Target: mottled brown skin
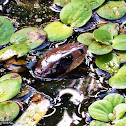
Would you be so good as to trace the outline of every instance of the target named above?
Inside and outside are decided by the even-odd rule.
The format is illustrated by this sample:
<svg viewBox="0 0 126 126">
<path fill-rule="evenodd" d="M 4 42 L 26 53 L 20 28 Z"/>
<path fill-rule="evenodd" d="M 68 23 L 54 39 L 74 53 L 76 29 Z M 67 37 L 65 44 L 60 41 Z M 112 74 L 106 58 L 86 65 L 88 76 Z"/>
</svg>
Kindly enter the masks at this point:
<svg viewBox="0 0 126 126">
<path fill-rule="evenodd" d="M 46 52 L 42 55 L 41 55 L 40 59 L 37 64 L 35 68 L 35 72 L 34 72 L 36 76 L 40 78 L 49 77 L 54 77 L 54 78 L 67 73 L 73 70 L 74 69 L 82 63 L 85 57 L 86 51 L 87 53 L 87 48 L 83 44 L 75 43 L 67 43 L 69 44 L 65 44 L 57 48 L 55 48 Z"/>
</svg>

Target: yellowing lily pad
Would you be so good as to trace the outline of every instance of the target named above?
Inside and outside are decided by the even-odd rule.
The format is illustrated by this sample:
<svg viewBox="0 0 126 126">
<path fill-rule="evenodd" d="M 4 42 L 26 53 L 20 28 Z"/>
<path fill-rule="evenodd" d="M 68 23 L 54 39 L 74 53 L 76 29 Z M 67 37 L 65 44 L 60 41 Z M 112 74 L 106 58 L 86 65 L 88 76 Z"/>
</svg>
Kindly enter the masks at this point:
<svg viewBox="0 0 126 126">
<path fill-rule="evenodd" d="M 118 34 L 119 29 L 119 25 L 117 24 L 110 23 L 102 25 L 99 29 L 104 30 L 106 30 L 111 33 L 113 37 L 116 37 Z"/>
<path fill-rule="evenodd" d="M 126 13 L 126 3 L 123 1 L 110 1 L 108 2 L 97 10 L 98 15 L 102 17 L 103 18 L 110 20 L 115 20 L 119 19 L 125 15 Z"/>
<path fill-rule="evenodd" d="M 122 35 L 118 35 L 117 38 L 116 36 L 112 42 L 113 43 L 112 46 L 114 49 L 119 50 L 126 50 L 126 34 L 120 34 Z"/>
<path fill-rule="evenodd" d="M 3 61 L 8 59 L 14 56 L 21 57 L 25 55 L 31 50 L 29 46 L 27 44 L 23 43 L 19 44 L 14 44 L 5 48 L 4 47 L 1 51 L 0 49 L 0 61 Z"/>
<path fill-rule="evenodd" d="M 10 40 L 10 41 L 13 45 L 14 43 L 18 44 L 24 42 L 32 49 L 33 49 L 41 45 L 45 40 L 47 35 L 45 31 L 41 29 L 34 27 L 27 27 L 29 28 L 24 28 L 14 33 Z"/>
<path fill-rule="evenodd" d="M 85 45 L 89 45 L 90 43 L 94 41 L 93 34 L 91 33 L 82 33 L 84 34 L 80 34 L 77 38 L 78 42 L 79 42 Z"/>
<path fill-rule="evenodd" d="M 9 20 L 2 16 L 0 16 L 0 45 L 4 45 L 8 43 L 9 43 L 11 37 L 14 33 L 14 29 L 12 24 Z"/>
<path fill-rule="evenodd" d="M 12 98 L 17 95 L 20 91 L 21 85 L 22 80 L 20 75 L 16 73 L 13 73 L 5 75 L 0 78 L 1 79 L 0 82 L 0 102 L 8 100 Z M 9 79 L 4 79 L 7 78 Z"/>
<path fill-rule="evenodd" d="M 90 5 L 87 1 L 83 0 L 75 0 L 77 1 L 73 0 L 75 1 L 69 3 L 65 6 L 63 8 L 60 13 L 60 18 L 63 23 L 71 25 L 71 27 L 77 28 L 82 26 L 86 24 L 89 20 L 91 18 L 92 12 Z"/>
<path fill-rule="evenodd" d="M 54 41 L 58 41 L 63 40 L 71 36 L 73 31 L 71 27 L 67 26 L 64 24 L 60 22 L 53 22 L 49 24 L 43 29 L 47 32 L 47 35 L 48 39 Z"/>
<path fill-rule="evenodd" d="M 103 70 L 107 72 L 112 73 L 117 72 L 119 70 L 120 64 L 119 60 L 117 56 L 111 53 L 104 55 L 102 55 L 97 57 L 95 62 L 98 67 Z"/>
<path fill-rule="evenodd" d="M 94 38 L 98 41 L 104 44 L 109 45 L 111 42 L 113 38 L 113 37 L 110 32 L 109 32 L 106 30 L 105 30 L 98 29 L 94 31 L 93 34 Z"/>
<path fill-rule="evenodd" d="M 55 4 L 59 6 L 63 7 L 70 2 L 72 1 L 70 0 L 54 0 L 54 4 Z"/>
<path fill-rule="evenodd" d="M 125 65 L 119 69 L 118 73 L 113 76 L 109 79 L 109 85 L 114 88 L 117 89 L 126 89 L 126 65 Z"/>
<path fill-rule="evenodd" d="M 20 109 L 19 110 L 19 105 L 16 103 L 12 101 L 5 101 L 1 103 L 0 104 L 0 122 L 4 122 L 11 121 L 15 118 L 16 118 L 19 113 Z"/>
<path fill-rule="evenodd" d="M 106 0 L 86 0 L 89 2 L 92 9 L 92 10 L 97 8 L 102 5 L 105 1 Z"/>
<path fill-rule="evenodd" d="M 109 121 L 109 115 L 108 117 L 109 113 L 112 113 L 113 109 L 113 108 L 112 104 L 108 101 L 104 100 L 100 100 L 98 101 L 97 101 L 90 105 L 88 109 L 89 113 L 91 116 L 91 117 L 100 121 L 107 122 Z"/>
<path fill-rule="evenodd" d="M 112 46 L 103 44 L 96 42 L 94 42 L 90 44 L 88 48 L 93 54 L 99 55 L 103 55 L 108 53 L 112 51 Z"/>
</svg>

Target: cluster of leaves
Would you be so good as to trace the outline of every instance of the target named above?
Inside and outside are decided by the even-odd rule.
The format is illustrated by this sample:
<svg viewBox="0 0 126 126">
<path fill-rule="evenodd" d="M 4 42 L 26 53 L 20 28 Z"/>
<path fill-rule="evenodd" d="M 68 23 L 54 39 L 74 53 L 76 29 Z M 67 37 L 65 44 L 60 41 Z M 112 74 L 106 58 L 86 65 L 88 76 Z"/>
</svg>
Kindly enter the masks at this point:
<svg viewBox="0 0 126 126">
<path fill-rule="evenodd" d="M 91 116 L 91 117 L 96 120 L 93 120 L 90 124 L 90 126 L 102 126 L 100 125 L 109 126 L 125 126 L 126 122 L 126 106 L 125 99 L 122 95 L 114 93 L 112 94 L 110 94 L 104 97 L 103 100 L 96 101 L 92 104 L 89 106 L 88 110 Z"/>
</svg>

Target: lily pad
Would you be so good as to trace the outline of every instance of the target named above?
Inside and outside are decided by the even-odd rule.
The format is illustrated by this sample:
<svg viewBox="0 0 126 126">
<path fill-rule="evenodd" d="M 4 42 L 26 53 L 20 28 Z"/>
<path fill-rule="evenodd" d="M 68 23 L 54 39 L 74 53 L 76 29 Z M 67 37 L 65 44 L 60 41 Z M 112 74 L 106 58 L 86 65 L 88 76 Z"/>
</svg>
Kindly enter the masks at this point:
<svg viewBox="0 0 126 126">
<path fill-rule="evenodd" d="M 1 50 L 0 51 L 0 61 L 3 61 L 8 59 L 14 56 L 21 57 L 28 53 L 31 49 L 30 48 L 27 44 L 23 43 L 19 44 L 14 44 L 5 48 Z"/>
<path fill-rule="evenodd" d="M 125 102 L 125 98 L 121 95 L 119 94 L 113 93 L 111 94 L 110 94 L 106 96 L 105 96 L 103 100 L 107 100 L 108 101 L 112 104 L 113 108 L 119 104 L 124 103 Z"/>
<path fill-rule="evenodd" d="M 89 2 L 92 9 L 92 10 L 97 8 L 102 5 L 105 1 L 106 0 L 86 0 Z"/>
<path fill-rule="evenodd" d="M 77 38 L 78 42 L 79 42 L 85 45 L 90 45 L 90 43 L 94 41 L 93 34 L 91 33 L 82 33 L 84 34 L 80 34 Z"/>
<path fill-rule="evenodd" d="M 8 43 L 9 43 L 11 37 L 14 33 L 14 29 L 12 24 L 9 20 L 2 16 L 0 16 L 0 45 L 4 45 Z"/>
<path fill-rule="evenodd" d="M 91 43 L 88 48 L 93 54 L 99 55 L 103 55 L 108 53 L 112 51 L 112 46 L 103 44 L 96 42 L 92 43 Z"/>
<path fill-rule="evenodd" d="M 12 101 L 5 101 L 1 103 L 0 104 L 0 122 L 12 121 L 15 117 L 16 118 L 19 113 L 20 109 L 19 110 L 19 105 L 16 103 Z"/>
<path fill-rule="evenodd" d="M 48 39 L 54 41 L 58 41 L 63 40 L 71 36 L 73 31 L 71 27 L 67 26 L 64 24 L 60 22 L 53 22 L 49 24 L 43 29 L 47 32 L 47 35 Z"/>
<path fill-rule="evenodd" d="M 118 35 L 117 38 L 116 36 L 112 42 L 113 43 L 112 46 L 114 49 L 119 50 L 126 50 L 126 34 L 120 34 L 122 35 Z"/>
<path fill-rule="evenodd" d="M 111 103 L 109 101 L 105 100 L 100 100 L 98 101 L 97 101 L 90 105 L 88 109 L 89 113 L 91 116 L 91 117 L 100 121 L 107 122 L 109 121 L 109 115 L 108 117 L 109 113 L 112 113 L 113 109 L 113 107 Z"/>
<path fill-rule="evenodd" d="M 29 28 L 24 28 L 14 33 L 10 40 L 10 41 L 13 45 L 14 43 L 18 44 L 24 42 L 32 49 L 33 49 L 41 45 L 45 40 L 47 35 L 45 31 L 41 29 L 34 27 L 27 27 Z"/>
<path fill-rule="evenodd" d="M 118 120 L 122 118 L 126 112 L 126 104 L 124 103 L 118 105 L 113 109 L 115 110 L 113 110 L 115 114 L 116 120 Z"/>
<path fill-rule="evenodd" d="M 98 30 L 94 30 L 93 35 L 96 40 L 104 44 L 109 45 L 111 42 L 113 38 L 113 37 L 110 32 L 109 32 L 106 30 L 96 29 Z"/>
<path fill-rule="evenodd" d="M 59 6 L 63 7 L 70 2 L 72 1 L 70 0 L 54 0 L 54 4 L 55 4 Z"/>
<path fill-rule="evenodd" d="M 117 89 L 126 89 L 126 65 L 125 65 L 119 69 L 118 73 L 113 76 L 109 79 L 109 85 L 114 88 Z"/>
<path fill-rule="evenodd" d="M 15 73 L 13 73 L 5 75 L 0 78 L 0 102 L 8 100 L 12 98 L 17 95 L 20 91 L 21 85 L 22 80 L 19 74 Z M 9 92 L 8 90 L 9 88 Z"/>
<path fill-rule="evenodd" d="M 108 2 L 97 10 L 98 15 L 102 17 L 103 18 L 110 20 L 115 20 L 119 19 L 125 15 L 126 13 L 126 3 L 123 1 L 110 1 Z"/>
<path fill-rule="evenodd" d="M 108 54 L 100 56 L 97 57 L 95 62 L 98 67 L 103 70 L 107 72 L 112 73 L 117 72 L 119 70 L 120 64 L 119 60 L 117 56 L 111 53 Z"/>
<path fill-rule="evenodd" d="M 65 6 L 63 8 L 60 13 L 60 18 L 63 23 L 71 25 L 71 27 L 77 28 L 82 26 L 86 24 L 89 20 L 91 18 L 92 12 L 90 5 L 87 1 L 83 0 L 76 0 L 78 1 L 74 1 L 69 3 Z"/>
<path fill-rule="evenodd" d="M 102 25 L 99 29 L 104 30 L 106 30 L 111 33 L 113 37 L 116 37 L 118 34 L 119 29 L 119 25 L 111 23 L 106 24 Z"/>
</svg>

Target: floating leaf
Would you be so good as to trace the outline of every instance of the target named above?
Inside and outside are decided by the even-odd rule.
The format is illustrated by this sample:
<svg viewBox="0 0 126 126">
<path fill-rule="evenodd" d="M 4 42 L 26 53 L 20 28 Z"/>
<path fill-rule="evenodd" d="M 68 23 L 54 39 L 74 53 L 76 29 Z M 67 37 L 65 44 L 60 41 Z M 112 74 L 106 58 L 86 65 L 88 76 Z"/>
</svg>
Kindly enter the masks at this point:
<svg viewBox="0 0 126 126">
<path fill-rule="evenodd" d="M 108 101 L 112 104 L 113 108 L 118 105 L 118 104 L 123 103 L 125 102 L 125 98 L 121 95 L 119 94 L 114 93 L 110 94 L 106 96 L 105 96 L 103 100 L 107 100 Z"/>
<path fill-rule="evenodd" d="M 113 76 L 109 79 L 109 85 L 114 88 L 117 89 L 125 89 L 126 87 L 126 65 L 125 65 L 119 69 L 118 73 Z"/>
<path fill-rule="evenodd" d="M 94 120 L 90 122 L 90 126 L 112 126 L 108 123 L 105 123 L 100 121 Z"/>
<path fill-rule="evenodd" d="M 82 26 L 86 24 L 89 20 L 91 18 L 92 12 L 91 8 L 89 3 L 84 0 L 76 0 L 78 1 L 74 1 L 69 3 L 65 6 L 63 8 L 60 13 L 60 18 L 63 23 L 71 25 L 71 27 L 77 28 Z"/>
<path fill-rule="evenodd" d="M 21 85 L 22 80 L 19 74 L 15 73 L 13 73 L 5 75 L 0 78 L 0 102 L 8 100 L 12 98 L 17 95 L 20 91 Z M 9 88 L 9 92 L 8 90 Z"/>
<path fill-rule="evenodd" d="M 62 22 L 53 22 L 49 24 L 43 29 L 47 32 L 48 39 L 54 41 L 58 41 L 63 40 L 71 36 L 73 31 L 71 27 L 65 26 L 67 25 L 60 23 Z"/>
<path fill-rule="evenodd" d="M 106 30 L 111 33 L 112 36 L 115 37 L 118 35 L 119 27 L 119 25 L 111 23 L 106 24 L 102 25 L 99 29 L 104 30 Z"/>
<path fill-rule="evenodd" d="M 0 104 L 0 122 L 12 121 L 15 117 L 16 118 L 19 113 L 20 110 L 18 104 L 12 101 L 5 101 L 1 103 Z"/>
<path fill-rule="evenodd" d="M 113 107 L 111 103 L 109 101 L 105 100 L 100 100 L 98 101 L 97 101 L 90 105 L 88 109 L 89 113 L 91 116 L 91 117 L 100 121 L 107 122 L 109 121 L 109 115 L 108 117 L 109 113 L 112 113 L 113 109 Z"/>
<path fill-rule="evenodd" d="M 95 9 L 102 5 L 105 1 L 106 0 L 86 0 L 89 2 L 92 9 Z"/>
<path fill-rule="evenodd" d="M 126 62 L 126 51 L 116 51 L 115 53 L 117 54 L 119 59 L 120 63 L 122 63 Z"/>
<path fill-rule="evenodd" d="M 126 117 L 121 119 L 120 119 L 113 122 L 115 125 L 113 126 L 125 126 L 126 122 Z"/>
<path fill-rule="evenodd" d="M 14 56 L 21 57 L 28 53 L 30 50 L 30 48 L 27 44 L 23 43 L 21 44 L 14 44 L 5 48 L 1 50 L 0 51 L 0 61 L 3 61 L 8 59 Z"/>
<path fill-rule="evenodd" d="M 105 30 L 97 29 L 98 30 L 94 30 L 93 35 L 96 40 L 104 44 L 109 45 L 110 44 L 112 39 L 113 39 L 113 37 L 110 32 L 109 32 Z"/>
<path fill-rule="evenodd" d="M 103 70 L 110 73 L 113 73 L 118 71 L 120 66 L 120 63 L 117 56 L 111 53 L 108 54 L 100 56 L 97 57 L 95 62 L 98 67 Z"/>
<path fill-rule="evenodd" d="M 94 41 L 93 34 L 91 33 L 82 33 L 84 34 L 80 34 L 77 39 L 78 41 L 79 42 L 85 45 L 89 45 L 90 43 Z"/>
<path fill-rule="evenodd" d="M 126 13 L 126 3 L 123 1 L 110 1 L 108 2 L 97 10 L 98 15 L 102 17 L 103 18 L 110 20 L 115 20 L 119 19 L 125 15 Z"/>
<path fill-rule="evenodd" d="M 120 104 L 116 106 L 115 107 L 113 111 L 115 115 L 116 119 L 117 120 L 121 119 L 124 115 L 126 112 L 126 104 L 125 103 L 121 103 L 123 104 Z"/>
<path fill-rule="evenodd" d="M 123 35 L 118 35 L 117 38 L 116 36 L 112 42 L 113 43 L 112 46 L 114 49 L 119 50 L 126 50 L 126 34 L 121 34 Z"/>
<path fill-rule="evenodd" d="M 44 30 L 34 27 L 27 27 L 29 28 L 24 28 L 20 30 L 13 34 L 13 35 L 10 40 L 11 43 L 17 43 L 18 44 L 24 42 L 29 46 L 30 46 L 31 49 L 33 49 L 39 46 L 40 45 L 45 41 L 46 37 L 46 32 Z"/>
<path fill-rule="evenodd" d="M 55 4 L 59 6 L 63 7 L 70 2 L 72 1 L 70 0 L 54 0 L 54 4 Z"/>
<path fill-rule="evenodd" d="M 112 46 L 106 45 L 96 42 L 92 43 L 91 43 L 88 48 L 91 52 L 97 55 L 101 55 L 106 54 L 112 51 Z"/>
<path fill-rule="evenodd" d="M 11 37 L 14 33 L 14 29 L 12 24 L 9 20 L 2 16 L 0 16 L 0 45 L 4 45 L 8 43 L 9 43 Z"/>
</svg>

